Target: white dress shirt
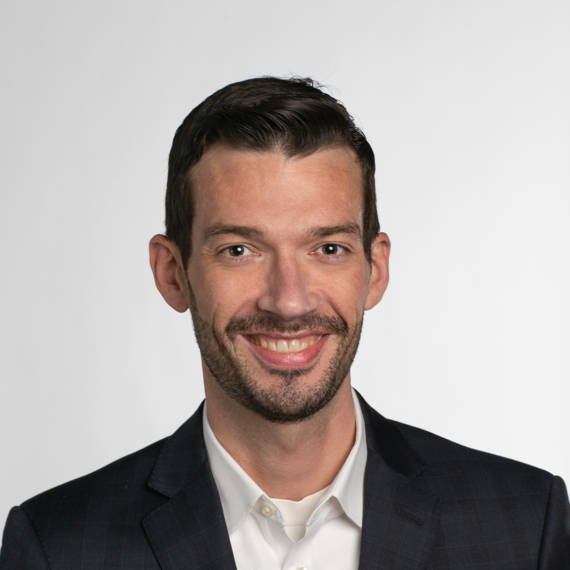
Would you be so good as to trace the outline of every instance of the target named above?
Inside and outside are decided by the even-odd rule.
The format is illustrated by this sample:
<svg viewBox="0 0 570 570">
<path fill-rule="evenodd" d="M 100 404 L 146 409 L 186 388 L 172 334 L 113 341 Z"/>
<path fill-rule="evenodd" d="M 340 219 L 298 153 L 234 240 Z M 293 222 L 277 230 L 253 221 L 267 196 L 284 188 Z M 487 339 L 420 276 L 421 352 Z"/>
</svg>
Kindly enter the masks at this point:
<svg viewBox="0 0 570 570">
<path fill-rule="evenodd" d="M 353 390 L 353 397 L 356 419 L 356 436 L 354 445 L 344 464 L 331 485 L 322 490 L 299 501 L 292 501 L 269 498 L 218 442 L 209 424 L 205 405 L 203 417 L 204 437 L 209 461 L 219 494 L 236 564 L 238 570 L 358 570 L 363 510 L 363 485 L 367 454 L 363 417 L 357 397 Z"/>
</svg>

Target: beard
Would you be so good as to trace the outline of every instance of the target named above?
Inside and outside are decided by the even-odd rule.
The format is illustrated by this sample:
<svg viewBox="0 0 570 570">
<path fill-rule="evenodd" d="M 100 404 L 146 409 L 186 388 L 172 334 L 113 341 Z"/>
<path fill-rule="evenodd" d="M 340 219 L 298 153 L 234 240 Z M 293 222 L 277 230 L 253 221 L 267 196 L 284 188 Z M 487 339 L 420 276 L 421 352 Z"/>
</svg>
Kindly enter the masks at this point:
<svg viewBox="0 0 570 570">
<path fill-rule="evenodd" d="M 264 315 L 254 315 L 231 319 L 223 331 L 219 331 L 209 322 L 200 316 L 192 289 L 188 282 L 190 294 L 190 308 L 196 339 L 203 359 L 216 382 L 230 398 L 269 421 L 281 424 L 299 422 L 310 417 L 322 409 L 332 400 L 347 377 L 358 348 L 362 328 L 363 316 L 351 327 L 339 316 L 333 317 L 313 313 L 303 316 L 291 323 L 286 323 L 276 317 Z M 302 331 L 310 334 L 314 329 L 337 337 L 337 347 L 328 366 L 313 386 L 305 386 L 302 378 L 315 368 L 320 358 L 308 367 L 284 370 L 275 369 L 259 360 L 259 366 L 276 379 L 270 388 L 263 388 L 256 379 L 254 370 L 238 355 L 237 336 L 248 332 L 293 334 Z"/>
</svg>

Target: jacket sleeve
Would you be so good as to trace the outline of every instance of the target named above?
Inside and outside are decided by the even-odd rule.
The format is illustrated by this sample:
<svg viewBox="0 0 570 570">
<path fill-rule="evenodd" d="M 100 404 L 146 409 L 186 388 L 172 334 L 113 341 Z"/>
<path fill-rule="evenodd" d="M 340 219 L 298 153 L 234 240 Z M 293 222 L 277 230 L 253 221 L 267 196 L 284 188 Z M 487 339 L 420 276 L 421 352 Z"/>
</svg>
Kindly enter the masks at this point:
<svg viewBox="0 0 570 570">
<path fill-rule="evenodd" d="M 4 531 L 1 550 L 0 551 L 0 570 L 49 570 L 49 566 L 47 558 L 42 547 L 40 539 L 33 526 L 30 520 L 20 507 L 13 507 L 9 514 Z"/>
<path fill-rule="evenodd" d="M 564 481 L 559 477 L 554 477 L 546 511 L 539 559 L 538 570 L 556 570 L 570 568 L 570 505 L 566 488 Z"/>
</svg>

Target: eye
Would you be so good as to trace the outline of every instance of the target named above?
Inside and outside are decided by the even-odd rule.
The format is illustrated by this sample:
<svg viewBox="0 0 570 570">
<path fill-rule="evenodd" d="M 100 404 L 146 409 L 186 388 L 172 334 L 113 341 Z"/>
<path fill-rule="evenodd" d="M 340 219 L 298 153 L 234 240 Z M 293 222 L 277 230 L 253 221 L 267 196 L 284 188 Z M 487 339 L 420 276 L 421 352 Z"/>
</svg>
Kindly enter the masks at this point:
<svg viewBox="0 0 570 570">
<path fill-rule="evenodd" d="M 328 256 L 335 256 L 340 254 L 346 251 L 345 248 L 337 244 L 332 243 L 328 243 L 323 245 L 319 247 L 317 251 L 321 250 L 322 253 Z"/>
<path fill-rule="evenodd" d="M 236 244 L 226 248 L 221 252 L 233 257 L 242 257 L 253 254 L 250 249 L 245 246 L 241 244 Z"/>
</svg>

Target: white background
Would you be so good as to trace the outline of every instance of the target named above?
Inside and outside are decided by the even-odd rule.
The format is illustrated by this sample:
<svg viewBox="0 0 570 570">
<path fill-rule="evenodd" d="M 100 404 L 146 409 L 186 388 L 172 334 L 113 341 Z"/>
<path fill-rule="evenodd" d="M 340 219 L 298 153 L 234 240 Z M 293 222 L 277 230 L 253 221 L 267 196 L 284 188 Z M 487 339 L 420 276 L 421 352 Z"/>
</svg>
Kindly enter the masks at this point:
<svg viewBox="0 0 570 570">
<path fill-rule="evenodd" d="M 200 365 L 189 316 L 174 313 L 156 292 L 147 259 L 148 239 L 163 229 L 163 201 L 169 148 L 175 129 L 195 105 L 226 83 L 261 75 L 310 75 L 331 87 L 366 133 L 377 154 L 380 219 L 393 244 L 391 284 L 381 306 L 367 315 L 362 345 L 353 370 L 354 384 L 383 415 L 419 426 L 459 442 L 539 466 L 570 479 L 570 229 L 570 3 L 540 0 L 357 1 L 314 0 L 180 1 L 4 1 L 0 13 L 1 101 L 0 237 L 1 241 L 0 318 L 0 519 L 4 519 L 10 507 L 47 488 L 82 475 L 173 432 L 192 413 L 203 397 Z"/>
</svg>

